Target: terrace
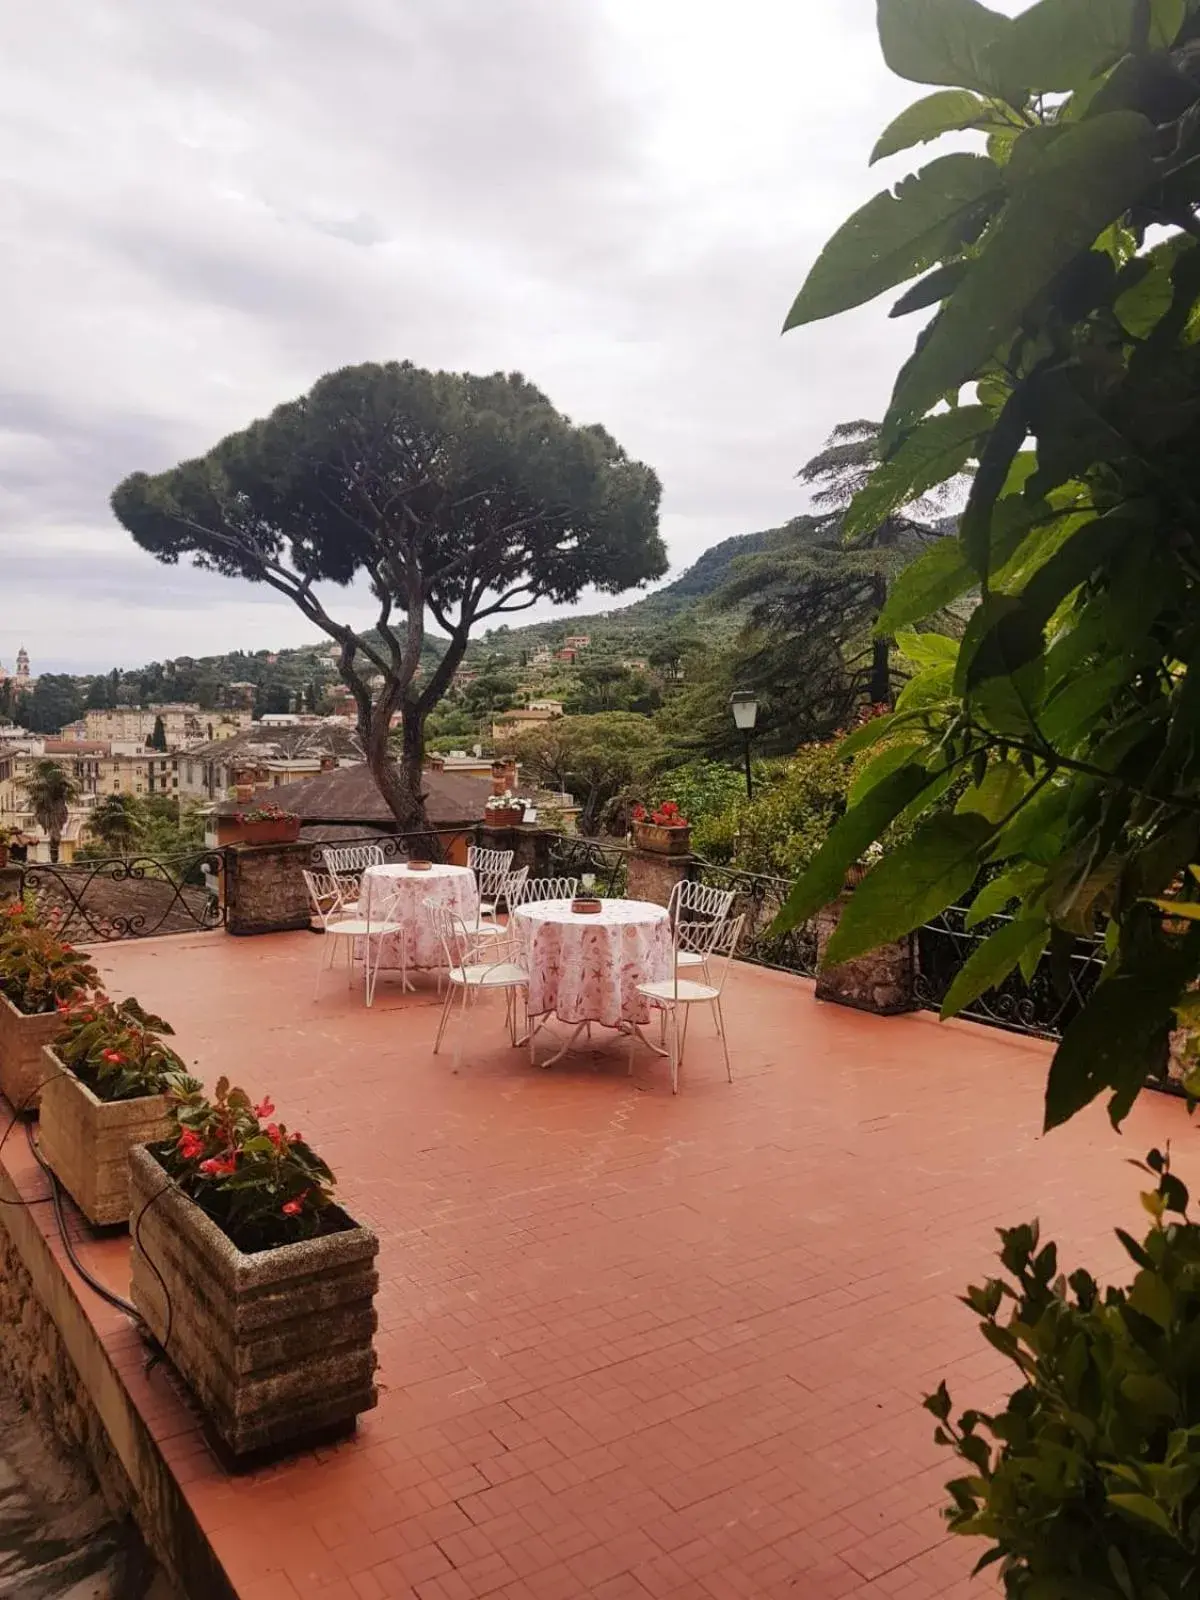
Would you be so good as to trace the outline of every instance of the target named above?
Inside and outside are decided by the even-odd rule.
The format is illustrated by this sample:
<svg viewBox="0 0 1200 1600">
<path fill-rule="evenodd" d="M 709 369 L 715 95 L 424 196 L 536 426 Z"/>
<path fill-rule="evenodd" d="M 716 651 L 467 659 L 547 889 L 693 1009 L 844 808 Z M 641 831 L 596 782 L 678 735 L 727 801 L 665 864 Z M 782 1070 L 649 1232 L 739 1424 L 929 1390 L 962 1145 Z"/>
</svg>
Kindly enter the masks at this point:
<svg viewBox="0 0 1200 1600">
<path fill-rule="evenodd" d="M 938 1515 L 953 1462 L 934 1445 L 920 1398 L 946 1376 L 957 1401 L 986 1405 L 1011 1383 L 955 1295 L 989 1272 L 995 1227 L 1038 1215 L 1069 1263 L 1120 1271 L 1113 1226 L 1136 1217 L 1138 1180 L 1123 1161 L 1187 1130 L 1182 1102 L 1145 1094 L 1120 1138 L 1095 1109 L 1043 1141 L 1039 1105 L 1050 1046 L 968 1023 L 943 1026 L 923 1012 L 885 1019 L 817 1003 L 805 978 L 739 964 L 726 995 L 735 1074 L 730 1086 L 707 1020 L 694 1022 L 679 1097 L 671 1097 L 664 1062 L 645 1051 L 628 1077 L 624 1044 L 609 1039 L 541 1071 L 507 1044 L 498 997 L 484 1003 L 460 1072 L 430 1052 L 439 1009 L 431 982 L 407 996 L 384 981 L 373 1010 L 336 981 L 311 1001 L 318 941 L 302 931 L 246 940 L 214 932 L 110 945 L 96 952 L 108 987 L 172 1018 L 183 1054 L 210 1085 L 221 1073 L 274 1100 L 338 1171 L 344 1204 L 380 1234 L 379 1402 L 351 1440 L 231 1478 L 216 1461 L 167 1366 L 145 1370 L 143 1346 L 125 1318 L 64 1270 L 57 1319 L 98 1340 L 88 1382 L 103 1409 L 119 1390 L 240 1600 L 428 1600 L 794 1596 L 809 1600 L 950 1600 L 995 1592 L 968 1575 L 980 1548 L 946 1535 Z M 116 1292 L 127 1291 L 128 1238 L 92 1235 L 76 1220 L 77 1253 Z M 3 1148 L 8 1180 L 28 1199 L 47 1188 L 22 1138 Z M 49 1207 L 18 1213 L 62 1260 Z"/>
</svg>

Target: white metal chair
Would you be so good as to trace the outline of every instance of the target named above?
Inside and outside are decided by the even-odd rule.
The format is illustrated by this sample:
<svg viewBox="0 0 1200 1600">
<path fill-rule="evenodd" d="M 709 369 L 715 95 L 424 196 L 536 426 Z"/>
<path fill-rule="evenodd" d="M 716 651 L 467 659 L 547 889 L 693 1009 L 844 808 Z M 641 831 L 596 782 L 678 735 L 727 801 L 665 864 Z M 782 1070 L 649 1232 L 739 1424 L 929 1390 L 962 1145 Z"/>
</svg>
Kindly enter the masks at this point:
<svg viewBox="0 0 1200 1600">
<path fill-rule="evenodd" d="M 516 994 L 528 986 L 528 973 L 515 958 L 517 953 L 513 940 L 506 936 L 501 943 L 489 947 L 489 960 L 480 960 L 473 932 L 459 915 L 451 909 L 432 900 L 427 900 L 424 907 L 434 923 L 445 957 L 448 981 L 433 1053 L 439 1052 L 456 993 L 461 994 L 460 1022 L 465 1022 L 467 1008 L 484 991 L 499 991 L 505 994 L 507 1029 L 514 1048 L 518 1043 Z M 463 1031 L 460 1027 L 456 1043 L 454 1063 L 456 1071 L 461 1063 Z"/>
<path fill-rule="evenodd" d="M 673 933 L 680 923 L 723 923 L 730 916 L 735 898 L 735 891 L 725 891 L 681 878 L 673 886 L 668 902 L 668 916 Z M 707 982 L 707 958 L 702 948 L 691 947 L 700 942 L 689 938 L 676 948 L 676 965 L 680 968 L 698 969 Z"/>
<path fill-rule="evenodd" d="M 356 910 L 360 894 L 362 873 L 369 866 L 382 865 L 386 859 L 383 844 L 361 844 L 352 846 L 324 846 L 321 851 L 326 872 L 337 879 L 342 887 L 343 901 L 348 910 Z"/>
<path fill-rule="evenodd" d="M 578 878 L 549 877 L 543 878 L 527 879 L 520 890 L 518 900 L 510 902 L 510 909 L 518 905 L 527 905 L 531 903 L 560 900 L 574 900 L 578 894 Z"/>
<path fill-rule="evenodd" d="M 733 1082 L 727 1036 L 721 1002 L 723 990 L 742 930 L 744 918 L 739 916 L 719 923 L 677 923 L 675 929 L 675 953 L 701 953 L 707 972 L 709 962 L 716 966 L 716 976 L 704 982 L 682 976 L 677 958 L 671 978 L 638 985 L 638 992 L 667 1013 L 672 1092 L 678 1094 L 680 1065 L 686 1045 L 687 1023 L 691 1006 L 705 1003 L 712 1007 L 722 1045 L 728 1080 Z M 631 1031 L 629 1069 L 632 1074 L 635 1031 Z M 683 1015 L 683 1025 L 680 1029 L 680 1011 Z"/>
<path fill-rule="evenodd" d="M 331 918 L 322 926 L 326 941 L 318 971 L 313 1000 L 318 999 L 323 972 L 335 964 L 338 939 L 346 941 L 348 987 L 352 981 L 356 942 L 363 940 L 364 982 L 366 1006 L 372 1007 L 382 954 L 384 937 L 403 930 L 403 920 L 400 914 L 403 894 L 397 889 L 391 895 L 377 901 L 375 910 L 366 915 Z M 402 956 L 402 982 L 407 982 Z"/>
<path fill-rule="evenodd" d="M 303 870 L 302 874 L 315 915 L 321 924 L 322 933 L 326 930 L 329 923 L 356 914 L 357 906 L 352 899 L 348 902 L 345 897 L 344 886 L 336 875 Z"/>
<path fill-rule="evenodd" d="M 510 850 L 495 850 L 472 845 L 467 848 L 467 867 L 475 873 L 478 886 L 480 902 L 480 914 L 493 914 L 496 903 L 503 892 L 506 878 L 511 868 L 514 852 Z"/>
<path fill-rule="evenodd" d="M 506 928 L 496 920 L 501 902 L 509 914 L 519 902 L 528 878 L 529 867 L 505 874 L 500 890 L 491 902 L 481 902 L 477 916 L 473 924 L 468 925 L 477 943 L 485 944 L 492 939 L 504 935 Z"/>
</svg>

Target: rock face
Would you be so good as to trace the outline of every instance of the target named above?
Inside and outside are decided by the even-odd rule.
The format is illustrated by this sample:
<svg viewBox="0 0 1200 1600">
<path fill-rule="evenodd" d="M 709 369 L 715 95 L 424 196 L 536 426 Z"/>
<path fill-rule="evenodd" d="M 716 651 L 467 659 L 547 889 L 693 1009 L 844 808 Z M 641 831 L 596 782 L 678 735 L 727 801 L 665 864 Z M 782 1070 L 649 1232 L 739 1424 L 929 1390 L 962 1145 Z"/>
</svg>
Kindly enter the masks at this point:
<svg viewBox="0 0 1200 1600">
<path fill-rule="evenodd" d="M 254 1254 L 241 1253 L 218 1227 L 182 1193 L 146 1148 L 131 1151 L 132 1299 L 168 1357 L 199 1399 L 221 1440 L 234 1457 L 351 1427 L 356 1416 L 378 1403 L 373 1381 L 377 1239 L 370 1230 L 352 1225 L 344 1231 Z"/>
<path fill-rule="evenodd" d="M 129 1218 L 129 1151 L 136 1145 L 167 1139 L 171 1131 L 168 1097 L 161 1095 L 103 1103 L 65 1067 L 50 1046 L 44 1049 L 45 1070 L 38 1132 L 42 1153 L 81 1211 L 94 1226 L 125 1224 Z"/>
<path fill-rule="evenodd" d="M 881 947 L 849 962 L 820 970 L 815 989 L 816 998 L 883 1015 L 891 1015 L 916 1009 L 915 988 L 917 957 L 915 937 L 910 937 Z M 823 961 L 826 948 L 853 891 L 848 891 L 817 914 L 816 923 L 819 961 Z"/>
<path fill-rule="evenodd" d="M 0 995 L 0 1090 L 16 1113 L 25 1114 L 36 1109 L 40 1101 L 41 1087 L 50 1070 L 43 1059 L 43 1047 L 53 1042 L 61 1026 L 61 1019 L 56 1012 L 32 1015 L 21 1013 L 4 995 Z"/>
</svg>

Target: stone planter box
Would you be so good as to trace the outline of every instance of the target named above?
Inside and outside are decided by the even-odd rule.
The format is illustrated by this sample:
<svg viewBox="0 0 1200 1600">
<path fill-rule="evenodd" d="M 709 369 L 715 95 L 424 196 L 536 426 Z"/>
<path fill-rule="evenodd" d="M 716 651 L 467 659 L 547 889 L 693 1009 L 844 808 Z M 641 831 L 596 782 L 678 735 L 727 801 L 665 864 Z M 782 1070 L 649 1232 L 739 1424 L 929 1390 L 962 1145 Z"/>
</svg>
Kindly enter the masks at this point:
<svg viewBox="0 0 1200 1600">
<path fill-rule="evenodd" d="M 132 1238 L 132 1300 L 166 1354 L 202 1405 L 220 1442 L 234 1458 L 349 1431 L 357 1415 L 377 1405 L 374 1348 L 377 1238 L 347 1217 L 345 1231 L 253 1254 L 244 1254 L 171 1180 L 150 1150 L 143 1146 L 130 1153 L 131 1217 L 139 1219 Z"/>
<path fill-rule="evenodd" d="M 916 1010 L 917 947 L 915 935 L 880 947 L 848 962 L 831 966 L 824 965 L 825 951 L 854 890 L 849 888 L 816 915 L 816 927 L 819 968 L 815 989 L 815 998 L 886 1016 Z M 864 875 L 868 868 L 850 869 Z"/>
<path fill-rule="evenodd" d="M 57 1012 L 28 1015 L 18 1010 L 6 996 L 0 994 L 0 1089 L 15 1112 L 30 1113 L 36 1109 L 41 1097 L 40 1088 L 48 1072 L 42 1053 L 44 1047 L 56 1038 L 61 1026 L 61 1018 Z"/>
<path fill-rule="evenodd" d="M 690 853 L 690 826 L 668 827 L 646 822 L 635 822 L 634 827 L 634 839 L 638 848 L 647 852 L 672 856 L 682 856 Z"/>
<path fill-rule="evenodd" d="M 158 1095 L 111 1102 L 102 1101 L 65 1066 L 49 1045 L 43 1051 L 45 1083 L 41 1099 L 39 1138 L 42 1154 L 84 1215 L 95 1227 L 128 1223 L 130 1212 L 129 1152 L 135 1145 L 167 1139 L 171 1132 L 168 1096 Z"/>
<path fill-rule="evenodd" d="M 523 806 L 491 807 L 485 809 L 484 820 L 486 826 L 500 829 L 509 828 L 521 825 L 524 821 L 526 808 Z"/>
<path fill-rule="evenodd" d="M 299 837 L 301 822 L 299 817 L 282 819 L 247 822 L 238 825 L 239 838 L 237 842 L 254 845 L 286 844 L 295 842 Z"/>
</svg>

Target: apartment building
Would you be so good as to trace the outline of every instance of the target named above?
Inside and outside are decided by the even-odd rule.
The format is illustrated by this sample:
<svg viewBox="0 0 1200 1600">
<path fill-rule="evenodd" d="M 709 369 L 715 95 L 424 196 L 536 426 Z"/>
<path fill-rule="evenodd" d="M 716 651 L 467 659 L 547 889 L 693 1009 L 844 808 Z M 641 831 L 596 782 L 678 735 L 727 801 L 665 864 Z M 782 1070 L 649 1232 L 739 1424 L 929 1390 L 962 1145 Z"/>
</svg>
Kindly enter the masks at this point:
<svg viewBox="0 0 1200 1600">
<path fill-rule="evenodd" d="M 166 703 L 142 707 L 120 707 L 88 710 L 81 719 L 67 725 L 61 731 L 61 738 L 77 743 L 101 741 L 143 747 L 153 735 L 157 722 L 161 718 L 168 750 L 178 750 L 233 737 L 253 724 L 253 713 L 247 706 L 208 712 L 191 703 Z"/>
</svg>

